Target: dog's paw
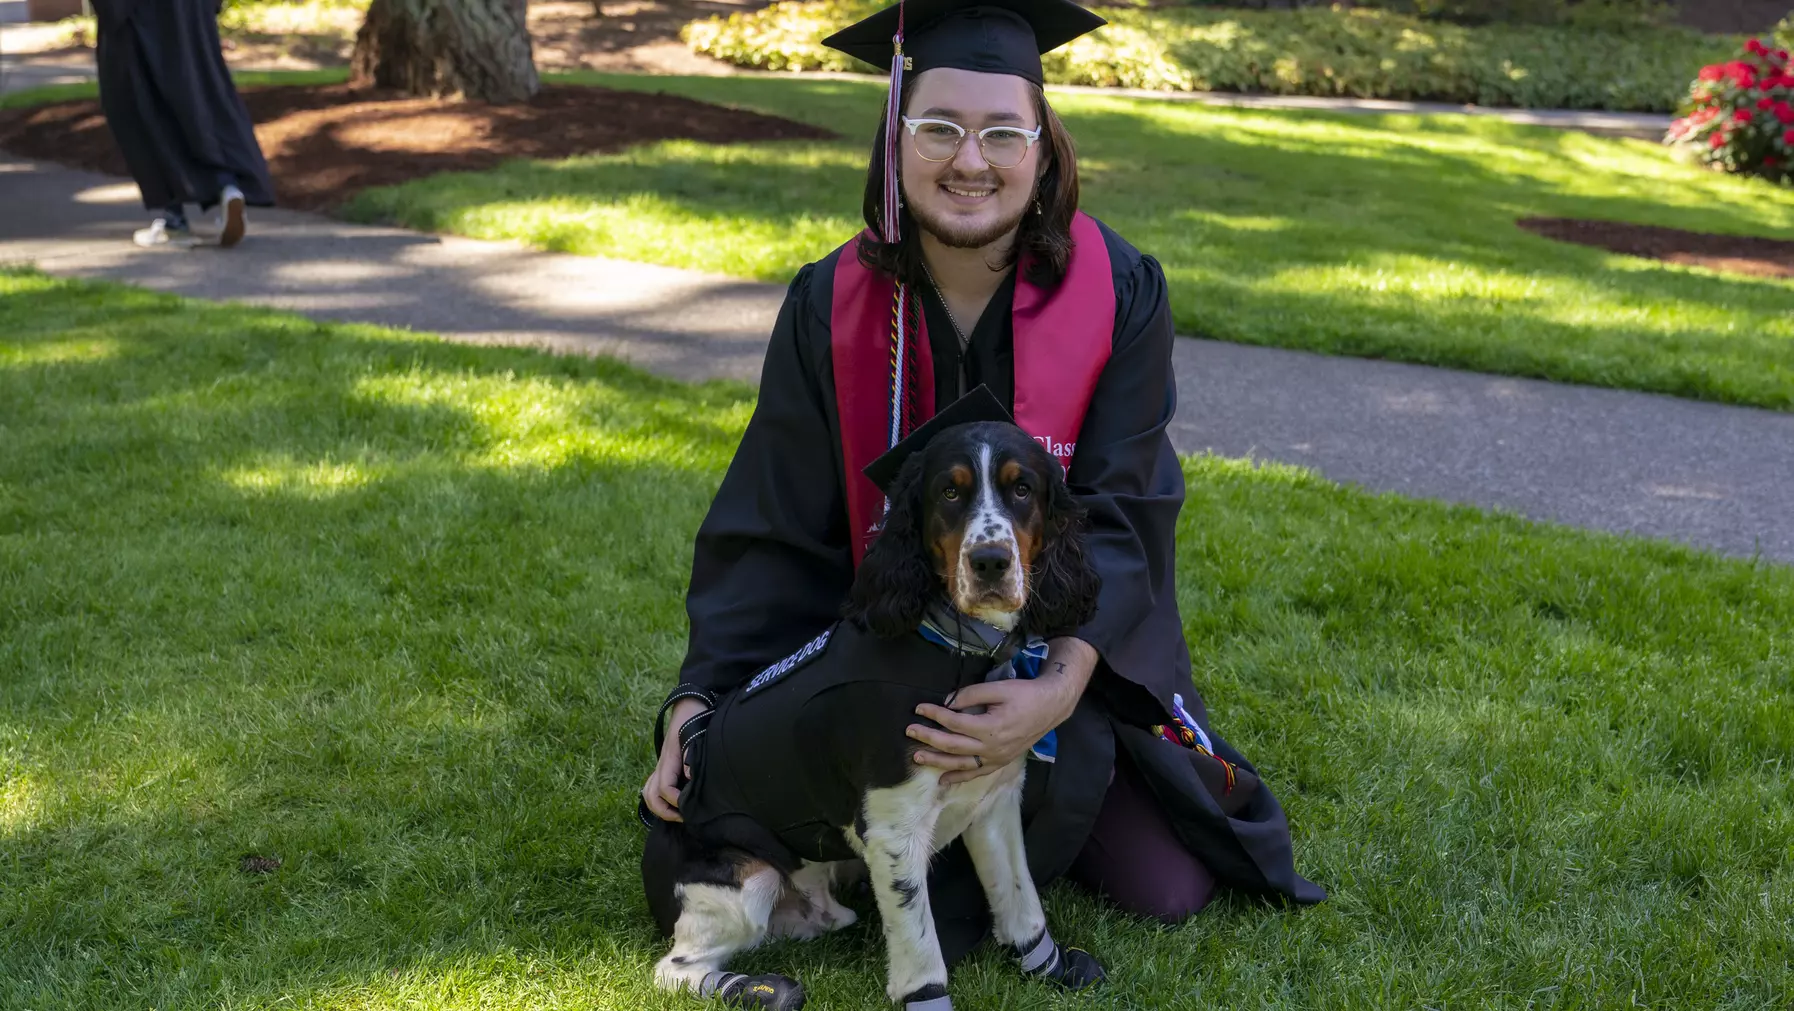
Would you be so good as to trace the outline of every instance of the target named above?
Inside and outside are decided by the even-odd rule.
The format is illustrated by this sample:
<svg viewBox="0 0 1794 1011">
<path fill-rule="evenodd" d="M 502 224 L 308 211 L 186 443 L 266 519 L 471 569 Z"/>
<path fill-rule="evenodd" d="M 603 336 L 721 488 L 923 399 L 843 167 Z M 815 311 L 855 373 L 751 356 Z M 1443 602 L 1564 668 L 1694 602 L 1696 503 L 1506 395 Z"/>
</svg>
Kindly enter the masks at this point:
<svg viewBox="0 0 1794 1011">
<path fill-rule="evenodd" d="M 754 976 L 736 975 L 717 988 L 716 994 L 725 1004 L 736 1007 L 761 1011 L 797 1011 L 805 1005 L 806 997 L 802 985 L 793 979 L 774 973 Z"/>
<path fill-rule="evenodd" d="M 1062 971 L 1053 978 L 1068 989 L 1076 991 L 1096 986 L 1106 979 L 1106 971 L 1090 952 L 1075 948 L 1063 948 L 1062 953 Z"/>
<path fill-rule="evenodd" d="M 1107 976 L 1103 968 L 1091 953 L 1081 949 L 1064 947 L 1055 942 L 1048 933 L 1043 932 L 1037 941 L 1018 950 L 1017 956 L 1024 974 L 1053 981 L 1070 990 L 1082 990 L 1100 984 Z"/>
</svg>

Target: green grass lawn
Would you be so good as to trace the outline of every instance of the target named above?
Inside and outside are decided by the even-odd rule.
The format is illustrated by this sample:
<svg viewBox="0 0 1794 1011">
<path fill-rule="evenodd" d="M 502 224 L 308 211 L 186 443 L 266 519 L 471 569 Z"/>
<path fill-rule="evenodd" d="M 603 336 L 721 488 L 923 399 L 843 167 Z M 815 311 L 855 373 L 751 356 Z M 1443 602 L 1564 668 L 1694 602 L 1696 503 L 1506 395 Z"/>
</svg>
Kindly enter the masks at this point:
<svg viewBox="0 0 1794 1011">
<path fill-rule="evenodd" d="M 0 1007 L 32 1010 L 697 1008 L 648 988 L 656 944 L 639 893 L 634 793 L 648 766 L 647 722 L 683 651 L 682 593 L 691 537 L 753 404 L 745 387 L 674 385 L 607 362 L 447 344 L 421 336 L 14 273 L 0 275 L 0 805 Z M 1297 470 L 1193 458 L 1177 562 L 1187 631 L 1217 726 L 1258 761 L 1291 812 L 1301 870 L 1332 890 L 1330 903 L 1297 913 L 1230 896 L 1183 928 L 1161 929 L 1106 910 L 1064 885 L 1046 895 L 1056 934 L 1102 954 L 1114 981 L 1095 997 L 1065 997 L 1017 979 L 1002 957 L 983 951 L 953 979 L 961 1008 L 1785 1008 L 1794 987 L 1794 786 L 1794 572 L 1341 488 Z M 818 943 L 774 945 L 740 964 L 799 975 L 819 1010 L 880 1007 L 880 946 L 864 926 Z M 244 871 L 249 855 L 280 861 L 271 874 Z"/>
<path fill-rule="evenodd" d="M 1165 264 L 1178 325 L 1185 332 L 1232 341 L 1434 364 L 1794 410 L 1794 283 L 1727 276 L 1556 243 L 1519 231 L 1514 219 L 1534 215 L 1598 218 L 1716 232 L 1794 238 L 1794 191 L 1677 165 L 1660 146 L 1462 117 L 1369 116 L 1225 109 L 1194 104 L 1063 95 L 1054 99 L 1080 143 L 1086 207 Z M 449 175 L 365 194 L 346 208 L 349 216 L 782 282 L 855 232 L 868 144 L 883 88 L 850 81 L 587 77 L 583 80 L 733 103 L 833 127 L 842 142 L 721 146 L 679 142 L 557 162 L 518 161 L 489 173 Z"/>
<path fill-rule="evenodd" d="M 233 80 L 242 88 L 278 85 L 340 84 L 347 79 L 347 70 L 340 68 L 328 68 L 319 70 L 283 71 L 233 71 Z M 29 107 L 55 102 L 98 98 L 98 87 L 92 81 L 29 88 L 0 95 L 0 109 Z"/>
<path fill-rule="evenodd" d="M 1061 95 L 1054 99 L 1080 142 L 1086 207 L 1164 263 L 1181 331 L 1224 340 L 1417 362 L 1794 411 L 1794 282 L 1741 278 L 1556 243 L 1520 231 L 1513 221 L 1531 215 L 1596 218 L 1726 233 L 1794 238 L 1794 190 L 1676 164 L 1661 146 L 1458 116 L 1377 116 L 1227 109 L 1188 103 Z M 837 130 L 842 142 L 723 145 L 671 142 L 556 162 L 518 160 L 491 172 L 446 175 L 362 194 L 343 209 L 348 217 L 782 282 L 857 231 L 867 145 L 882 102 L 882 86 L 847 80 L 767 78 L 666 78 L 579 74 L 554 79 L 666 91 L 797 118 Z M 330 71 L 292 77 L 307 82 L 341 78 Z M 40 94 L 12 97 L 15 105 L 45 99 Z"/>
</svg>

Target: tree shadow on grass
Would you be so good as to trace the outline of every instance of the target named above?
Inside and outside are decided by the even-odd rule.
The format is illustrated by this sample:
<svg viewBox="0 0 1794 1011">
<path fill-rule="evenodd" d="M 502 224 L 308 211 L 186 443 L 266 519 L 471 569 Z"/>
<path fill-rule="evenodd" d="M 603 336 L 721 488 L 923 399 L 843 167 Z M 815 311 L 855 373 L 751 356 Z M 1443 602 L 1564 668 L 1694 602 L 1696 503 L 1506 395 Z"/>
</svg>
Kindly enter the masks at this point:
<svg viewBox="0 0 1794 1011">
<path fill-rule="evenodd" d="M 649 940 L 634 869 L 633 793 L 647 761 L 646 722 L 683 650 L 681 599 L 691 536 L 745 420 L 747 390 L 672 384 L 602 361 L 466 346 L 26 276 L 0 303 L 8 347 L 89 350 L 48 360 L 0 358 L 0 573 L 0 770 L 4 771 L 0 1005 L 100 1007 L 124 994 L 161 1007 L 213 1007 L 221 997 L 269 1006 L 284 996 L 437 985 L 459 965 L 519 958 L 579 963 L 579 972 L 627 976 L 628 1006 L 671 1005 L 647 992 Z M 280 861 L 271 875 L 244 873 L 248 853 Z"/>
<path fill-rule="evenodd" d="M 1417 117 L 1302 114 L 1299 121 L 1321 128 L 1304 132 L 1245 110 L 1210 109 L 1187 130 L 1149 112 L 1163 105 L 1132 113 L 1111 111 L 1072 117 L 1086 132 L 1088 197 L 1141 213 L 1150 202 L 1161 215 L 1168 204 L 1223 213 L 1280 209 L 1295 221 L 1324 218 L 1349 224 L 1387 221 L 1384 234 L 1351 234 L 1371 250 L 1427 251 L 1444 238 L 1464 244 L 1455 253 L 1483 247 L 1509 248 L 1514 219 L 1531 214 L 1658 222 L 1687 229 L 1756 234 L 1794 229 L 1794 207 L 1772 188 L 1667 165 L 1658 152 L 1558 131 L 1474 122 L 1447 124 Z M 1625 180 L 1611 167 L 1593 184 L 1562 168 L 1573 157 L 1587 159 L 1590 146 L 1660 172 L 1657 180 Z M 1213 185 L 1168 193 L 1160 162 Z M 1291 256 L 1338 256 L 1351 252 L 1319 245 L 1279 250 Z M 1148 161 L 1109 157 L 1109 146 L 1131 147 L 1154 154 Z M 1763 288 L 1794 296 L 1794 287 L 1771 284 Z M 1233 130 L 1216 116 L 1240 120 Z M 1551 257 L 1541 257 L 1543 267 L 1558 267 Z"/>
<path fill-rule="evenodd" d="M 1222 339 L 1503 372 L 1786 409 L 1794 399 L 1794 284 L 1659 266 L 1534 238 L 1513 225 L 1517 218 L 1539 213 L 1616 220 L 1707 221 L 1706 227 L 1751 230 L 1748 207 L 1665 206 L 1640 196 L 1570 193 L 1551 178 L 1502 170 L 1462 153 L 1406 146 L 1407 172 L 1387 173 L 1387 159 L 1305 143 L 1288 156 L 1288 173 L 1275 179 L 1262 178 L 1263 159 L 1224 136 L 1173 133 L 1146 119 L 1135 128 L 1177 150 L 1206 182 L 1182 197 L 1182 215 L 1145 213 L 1162 200 L 1158 181 L 1138 166 L 1097 166 L 1089 176 L 1090 208 L 1166 264 L 1180 329 Z M 1588 141 L 1555 139 L 1572 147 Z"/>
<path fill-rule="evenodd" d="M 341 213 L 352 220 L 394 223 L 408 227 L 521 240 L 548 250 L 639 260 L 784 283 L 802 263 L 818 258 L 854 234 L 863 171 L 850 147 L 839 145 L 753 144 L 722 146 L 674 142 L 639 147 L 617 155 L 584 156 L 557 161 L 512 160 L 488 173 L 448 173 L 396 187 L 371 190 L 344 205 Z"/>
<path fill-rule="evenodd" d="M 462 345 L 99 286 L 0 274 L 0 428 L 10 439 L 0 466 L 0 963 L 0 1006 L 72 1008 L 137 1003 L 165 1008 L 529 1003 L 542 994 L 581 994 L 600 1008 L 690 1007 L 651 988 L 651 962 L 662 953 L 640 896 L 635 793 L 649 761 L 648 722 L 685 645 L 680 607 L 693 533 L 747 416 L 743 387 L 669 384 L 608 362 Z M 881 948 L 865 928 L 815 944 L 770 946 L 739 964 L 800 974 L 817 1000 L 858 1007 L 878 1001 Z"/>
</svg>

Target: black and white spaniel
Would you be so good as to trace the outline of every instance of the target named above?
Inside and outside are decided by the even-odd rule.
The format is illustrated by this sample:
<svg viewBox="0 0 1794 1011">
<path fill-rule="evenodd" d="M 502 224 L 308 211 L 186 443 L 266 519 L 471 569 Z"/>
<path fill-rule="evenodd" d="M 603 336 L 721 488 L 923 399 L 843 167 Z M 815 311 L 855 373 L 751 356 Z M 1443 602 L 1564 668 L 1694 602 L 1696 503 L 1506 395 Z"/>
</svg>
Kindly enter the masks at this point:
<svg viewBox="0 0 1794 1011">
<path fill-rule="evenodd" d="M 948 1011 L 947 972 L 934 928 L 926 882 L 932 854 L 963 837 L 991 909 L 995 938 L 1015 955 L 1023 971 L 1078 989 L 1101 981 L 1104 972 L 1092 955 L 1054 943 L 1027 863 L 1019 808 L 1024 760 L 970 781 L 943 786 L 940 771 L 914 762 L 917 745 L 904 734 L 919 701 L 943 704 L 967 684 L 1016 675 L 1018 653 L 1038 657 L 1044 637 L 1072 632 L 1093 615 L 1100 583 L 1084 552 L 1084 513 L 1068 490 L 1060 464 L 1021 429 L 1008 423 L 984 422 L 949 427 L 908 456 L 891 487 L 885 527 L 860 567 L 841 622 L 680 728 L 691 776 L 679 798 L 684 824 L 654 822 L 644 866 L 651 906 L 674 945 L 655 970 L 658 985 L 779 1011 L 802 1007 L 803 987 L 782 975 L 746 976 L 726 972 L 728 958 L 771 937 L 810 937 L 851 924 L 857 917 L 830 893 L 833 883 L 867 873 L 883 925 L 888 957 L 887 995 L 911 1011 Z"/>
</svg>

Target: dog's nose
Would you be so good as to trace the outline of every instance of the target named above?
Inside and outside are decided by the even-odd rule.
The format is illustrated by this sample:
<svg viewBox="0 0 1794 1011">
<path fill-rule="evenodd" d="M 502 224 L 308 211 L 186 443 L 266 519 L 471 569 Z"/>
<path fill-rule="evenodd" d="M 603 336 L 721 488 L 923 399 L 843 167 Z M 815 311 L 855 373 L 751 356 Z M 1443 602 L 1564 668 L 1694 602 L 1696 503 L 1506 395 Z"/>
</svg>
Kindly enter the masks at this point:
<svg viewBox="0 0 1794 1011">
<path fill-rule="evenodd" d="M 1005 576 L 1011 564 L 1011 554 L 1007 547 L 993 546 L 987 546 L 973 549 L 970 555 L 971 566 L 975 575 L 982 581 L 990 582 L 998 580 Z"/>
</svg>

